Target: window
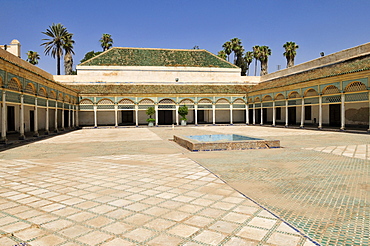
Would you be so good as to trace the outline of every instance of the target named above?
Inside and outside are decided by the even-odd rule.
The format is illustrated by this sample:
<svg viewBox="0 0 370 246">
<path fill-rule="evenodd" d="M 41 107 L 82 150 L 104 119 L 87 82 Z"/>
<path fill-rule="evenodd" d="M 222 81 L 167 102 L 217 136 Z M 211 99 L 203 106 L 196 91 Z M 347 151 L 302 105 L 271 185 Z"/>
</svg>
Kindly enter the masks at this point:
<svg viewBox="0 0 370 246">
<path fill-rule="evenodd" d="M 276 109 L 276 120 L 281 120 L 281 108 L 279 107 L 277 108 Z"/>
<path fill-rule="evenodd" d="M 311 120 L 311 106 L 305 106 L 305 120 Z"/>
</svg>

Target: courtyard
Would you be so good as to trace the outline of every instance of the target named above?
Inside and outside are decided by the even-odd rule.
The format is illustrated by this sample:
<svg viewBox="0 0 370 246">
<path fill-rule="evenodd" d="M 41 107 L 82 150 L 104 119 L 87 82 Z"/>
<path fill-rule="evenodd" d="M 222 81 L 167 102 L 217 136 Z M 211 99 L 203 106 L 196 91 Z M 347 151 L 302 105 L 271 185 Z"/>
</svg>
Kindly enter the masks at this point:
<svg viewBox="0 0 370 246">
<path fill-rule="evenodd" d="M 254 126 L 210 126 L 188 127 L 118 128 L 83 129 L 56 136 L 0 152 L 0 245 L 9 246 L 24 243 L 34 246 L 67 245 L 289 245 L 369 245 L 370 195 L 370 136 L 365 134 L 277 128 Z M 221 151 L 190 152 L 172 141 L 173 135 L 221 134 L 220 133 L 281 140 L 282 148 Z"/>
</svg>

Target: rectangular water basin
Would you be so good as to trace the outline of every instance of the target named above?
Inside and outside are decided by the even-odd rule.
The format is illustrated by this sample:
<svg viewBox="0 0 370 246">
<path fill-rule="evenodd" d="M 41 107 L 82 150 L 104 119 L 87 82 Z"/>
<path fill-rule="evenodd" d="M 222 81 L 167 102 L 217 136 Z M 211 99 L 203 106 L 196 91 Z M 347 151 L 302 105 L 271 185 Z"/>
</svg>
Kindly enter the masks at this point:
<svg viewBox="0 0 370 246">
<path fill-rule="evenodd" d="M 280 140 L 268 140 L 240 135 L 232 134 L 215 134 L 213 135 L 200 135 L 182 136 L 174 135 L 174 141 L 178 144 L 192 151 L 200 151 L 223 150 L 234 150 L 251 149 L 274 148 L 280 148 Z"/>
</svg>

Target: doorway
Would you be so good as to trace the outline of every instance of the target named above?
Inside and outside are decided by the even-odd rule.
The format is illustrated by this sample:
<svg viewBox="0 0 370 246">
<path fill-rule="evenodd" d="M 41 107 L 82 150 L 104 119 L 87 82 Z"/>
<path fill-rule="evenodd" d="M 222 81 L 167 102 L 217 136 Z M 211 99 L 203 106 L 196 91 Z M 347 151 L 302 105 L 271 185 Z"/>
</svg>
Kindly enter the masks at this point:
<svg viewBox="0 0 370 246">
<path fill-rule="evenodd" d="M 69 112 L 70 111 L 66 110 L 61 111 L 64 113 L 64 127 L 68 127 L 69 125 L 68 126 L 69 120 Z"/>
<path fill-rule="evenodd" d="M 296 107 L 288 107 L 288 125 L 295 125 L 296 123 Z"/>
<path fill-rule="evenodd" d="M 205 119 L 204 115 L 205 110 L 204 112 L 204 110 L 197 110 L 197 120 L 198 124 L 206 123 L 204 117 Z M 195 110 L 194 113 L 195 115 Z"/>
<path fill-rule="evenodd" d="M 34 127 L 35 127 L 34 123 L 35 117 L 34 118 L 35 114 L 34 116 L 34 111 L 33 110 L 29 111 L 30 113 L 30 123 L 29 121 L 30 125 L 30 130 L 31 132 L 34 131 Z"/>
<path fill-rule="evenodd" d="M 330 104 L 329 107 L 329 125 L 332 126 L 340 126 L 341 124 L 341 118 L 340 120 L 341 113 L 340 104 Z"/>
<path fill-rule="evenodd" d="M 15 107 L 13 106 L 7 106 L 7 123 L 8 129 L 6 129 L 10 132 L 14 132 L 15 130 Z"/>
<path fill-rule="evenodd" d="M 171 110 L 159 110 L 158 113 L 158 124 L 161 125 L 169 125 L 173 124 L 173 111 Z"/>
<path fill-rule="evenodd" d="M 120 124 L 125 125 L 133 125 L 134 123 L 134 111 L 120 111 L 122 112 L 121 117 L 122 115 L 122 123 Z"/>
</svg>

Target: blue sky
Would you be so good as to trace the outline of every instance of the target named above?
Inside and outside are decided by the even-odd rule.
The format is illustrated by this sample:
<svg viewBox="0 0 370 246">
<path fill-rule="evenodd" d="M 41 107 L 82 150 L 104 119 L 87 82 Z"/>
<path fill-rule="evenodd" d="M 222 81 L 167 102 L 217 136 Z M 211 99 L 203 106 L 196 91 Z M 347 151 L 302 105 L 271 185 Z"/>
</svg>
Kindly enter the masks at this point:
<svg viewBox="0 0 370 246">
<path fill-rule="evenodd" d="M 74 35 L 75 45 L 75 53 L 74 60 L 77 65 L 87 51 L 101 51 L 99 40 L 103 33 L 111 33 L 115 47 L 134 47 L 191 49 L 196 45 L 215 54 L 222 49 L 222 44 L 232 38 L 237 37 L 241 39 L 246 50 L 251 50 L 254 45 L 266 45 L 271 48 L 272 54 L 269 59 L 269 72 L 275 71 L 278 65 L 285 69 L 286 61 L 282 54 L 284 50 L 281 46 L 288 41 L 294 41 L 301 47 L 297 50 L 296 65 L 319 57 L 322 51 L 328 54 L 369 42 L 370 38 L 370 1 L 366 0 L 215 0 L 145 0 L 135 1 L 113 0 L 108 1 L 82 0 L 31 0 L 0 0 L 1 11 L 0 20 L 0 44 L 10 43 L 12 39 L 18 39 L 22 45 L 22 58 L 27 59 L 26 54 L 29 49 L 41 53 L 41 59 L 38 66 L 52 74 L 56 74 L 56 61 L 43 53 L 44 49 L 40 45 L 45 35 L 41 33 L 47 29 L 52 23 L 61 23 Z"/>
</svg>

